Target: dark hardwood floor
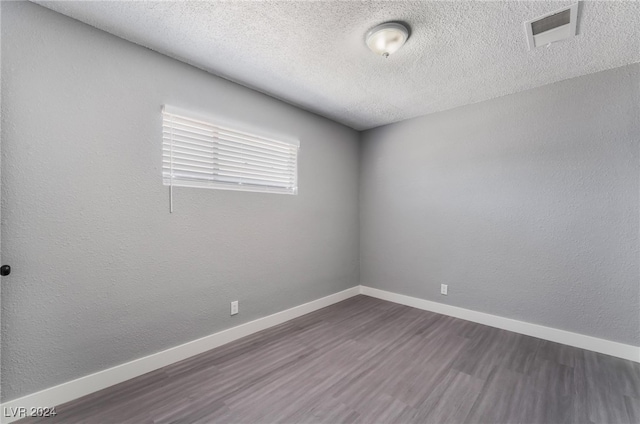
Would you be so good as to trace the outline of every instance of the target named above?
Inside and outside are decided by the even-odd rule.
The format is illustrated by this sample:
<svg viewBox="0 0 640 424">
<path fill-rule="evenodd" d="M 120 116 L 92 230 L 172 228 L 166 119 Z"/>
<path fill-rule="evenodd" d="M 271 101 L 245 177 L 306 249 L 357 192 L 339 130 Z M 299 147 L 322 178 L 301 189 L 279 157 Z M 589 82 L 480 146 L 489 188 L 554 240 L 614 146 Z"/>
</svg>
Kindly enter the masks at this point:
<svg viewBox="0 0 640 424">
<path fill-rule="evenodd" d="M 60 406 L 56 417 L 38 420 L 30 418 L 20 422 L 68 423 L 448 423 L 640 423 L 640 364 L 363 296 L 358 296 L 273 328 Z"/>
</svg>

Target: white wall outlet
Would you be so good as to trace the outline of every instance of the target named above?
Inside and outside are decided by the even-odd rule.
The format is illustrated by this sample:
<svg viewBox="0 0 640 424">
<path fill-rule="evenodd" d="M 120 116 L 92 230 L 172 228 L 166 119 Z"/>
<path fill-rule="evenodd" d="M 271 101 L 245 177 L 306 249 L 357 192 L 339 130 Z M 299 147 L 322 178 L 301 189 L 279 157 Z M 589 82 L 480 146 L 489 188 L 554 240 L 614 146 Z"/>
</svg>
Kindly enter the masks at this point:
<svg viewBox="0 0 640 424">
<path fill-rule="evenodd" d="M 448 295 L 448 285 L 444 284 L 441 284 L 441 294 L 444 295 Z"/>
<path fill-rule="evenodd" d="M 238 314 L 239 310 L 239 301 L 232 301 L 231 304 L 231 315 L 233 315 Z"/>
</svg>

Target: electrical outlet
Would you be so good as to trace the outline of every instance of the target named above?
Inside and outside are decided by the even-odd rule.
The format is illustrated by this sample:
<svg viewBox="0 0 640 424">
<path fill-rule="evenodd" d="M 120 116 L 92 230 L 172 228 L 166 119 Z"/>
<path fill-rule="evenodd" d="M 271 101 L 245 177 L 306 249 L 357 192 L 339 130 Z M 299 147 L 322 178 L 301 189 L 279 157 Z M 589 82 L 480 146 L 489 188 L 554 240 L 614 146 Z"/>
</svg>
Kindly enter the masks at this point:
<svg viewBox="0 0 640 424">
<path fill-rule="evenodd" d="M 233 315 L 238 314 L 239 310 L 239 301 L 232 301 L 231 304 L 231 315 Z"/>
<path fill-rule="evenodd" d="M 448 285 L 444 284 L 441 284 L 441 294 L 444 295 L 448 295 Z"/>
</svg>

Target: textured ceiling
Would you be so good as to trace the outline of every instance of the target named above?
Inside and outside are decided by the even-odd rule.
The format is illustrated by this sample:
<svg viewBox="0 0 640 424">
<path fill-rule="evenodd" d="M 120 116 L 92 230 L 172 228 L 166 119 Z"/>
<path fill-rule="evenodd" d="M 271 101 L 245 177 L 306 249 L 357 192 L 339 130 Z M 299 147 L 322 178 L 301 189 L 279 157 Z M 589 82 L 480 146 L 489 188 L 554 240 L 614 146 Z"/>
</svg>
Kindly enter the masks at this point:
<svg viewBox="0 0 640 424">
<path fill-rule="evenodd" d="M 635 2 L 582 2 L 579 11 L 578 36 L 568 41 L 532 51 L 528 51 L 523 22 L 573 2 L 367 2 L 359 1 L 327 2 L 290 1 L 284 2 L 156 2 L 102 1 L 60 2 L 37 3 L 113 34 L 360 130 L 505 95 L 562 80 L 640 61 L 640 4 Z M 364 33 L 375 25 L 389 20 L 406 22 L 412 31 L 406 46 L 387 59 L 372 54 L 364 44 Z"/>
</svg>

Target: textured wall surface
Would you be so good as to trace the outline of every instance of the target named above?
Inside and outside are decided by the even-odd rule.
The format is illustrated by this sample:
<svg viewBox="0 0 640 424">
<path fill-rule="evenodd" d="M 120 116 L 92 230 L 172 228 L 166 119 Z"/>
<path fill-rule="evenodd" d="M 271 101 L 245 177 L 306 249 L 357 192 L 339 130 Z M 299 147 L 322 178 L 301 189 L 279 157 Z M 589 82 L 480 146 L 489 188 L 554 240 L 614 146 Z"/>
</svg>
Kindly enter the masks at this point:
<svg viewBox="0 0 640 424">
<path fill-rule="evenodd" d="M 364 132 L 361 159 L 361 284 L 390 291 L 629 344 L 640 346 L 639 212 L 640 65 L 636 64 L 562 82 L 509 96 Z M 440 283 L 449 284 L 449 296 L 439 295 Z"/>
<path fill-rule="evenodd" d="M 351 287 L 358 284 L 358 132 L 87 26 L 32 3 L 2 3 L 2 259 L 13 266 L 13 273 L 2 281 L 2 401 L 9 400 Z M 174 191 L 174 214 L 168 212 L 168 188 L 161 184 L 161 106 L 165 103 L 248 122 L 267 131 L 300 139 L 299 196 L 178 188 Z M 229 301 L 240 300 L 240 315 L 229 317 Z"/>
</svg>

